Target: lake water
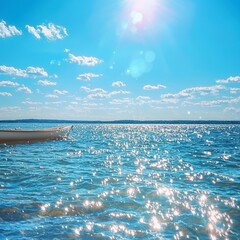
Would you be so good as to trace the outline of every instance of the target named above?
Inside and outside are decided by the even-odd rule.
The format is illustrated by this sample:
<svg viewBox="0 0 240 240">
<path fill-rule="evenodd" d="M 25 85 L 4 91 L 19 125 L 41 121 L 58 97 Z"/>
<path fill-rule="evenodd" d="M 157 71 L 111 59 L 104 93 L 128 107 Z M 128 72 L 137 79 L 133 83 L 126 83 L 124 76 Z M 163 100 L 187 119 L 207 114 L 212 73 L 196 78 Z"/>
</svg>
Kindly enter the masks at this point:
<svg viewBox="0 0 240 240">
<path fill-rule="evenodd" d="M 240 239 L 240 125 L 215 125 L 201 124 L 197 125 L 151 124 L 124 125 L 112 124 L 76 124 L 70 135 L 70 139 L 27 144 L 5 145 L 0 145 L 0 239 Z M 44 128 L 58 125 L 41 123 L 35 124 L 24 124 L 2 123 L 0 128 Z"/>
</svg>

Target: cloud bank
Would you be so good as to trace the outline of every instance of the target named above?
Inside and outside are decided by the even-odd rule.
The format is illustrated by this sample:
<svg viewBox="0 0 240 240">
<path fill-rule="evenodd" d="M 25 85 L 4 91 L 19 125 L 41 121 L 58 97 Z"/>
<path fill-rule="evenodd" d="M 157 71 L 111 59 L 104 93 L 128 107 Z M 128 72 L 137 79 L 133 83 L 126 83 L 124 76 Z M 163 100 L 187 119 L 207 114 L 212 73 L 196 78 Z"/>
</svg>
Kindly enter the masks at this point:
<svg viewBox="0 0 240 240">
<path fill-rule="evenodd" d="M 69 49 L 65 49 L 65 52 L 68 53 L 68 57 L 67 61 L 71 63 L 77 63 L 78 65 L 87 66 L 94 66 L 103 62 L 104 61 L 96 57 L 92 56 L 75 56 L 74 54 L 70 53 L 70 50 Z"/>
<path fill-rule="evenodd" d="M 19 86 L 19 83 L 10 81 L 0 81 L 0 87 L 15 87 Z"/>
<path fill-rule="evenodd" d="M 48 80 L 39 80 L 38 83 L 39 85 L 44 86 L 54 86 L 58 84 L 56 82 L 52 82 Z"/>
<path fill-rule="evenodd" d="M 7 97 L 5 96 L 9 97 L 13 95 L 12 94 L 8 92 L 0 92 L 0 96 L 2 96 Z"/>
<path fill-rule="evenodd" d="M 82 81 L 89 81 L 93 78 L 97 78 L 102 76 L 102 74 L 89 73 L 85 73 L 83 74 L 79 74 L 76 79 Z"/>
<path fill-rule="evenodd" d="M 157 90 L 166 88 L 166 86 L 162 85 L 158 84 L 160 85 L 154 85 L 156 86 L 152 85 L 146 85 L 142 88 L 145 90 Z"/>
<path fill-rule="evenodd" d="M 215 82 L 220 83 L 224 83 L 222 84 L 227 83 L 240 83 L 240 76 L 233 76 L 235 77 L 232 76 L 226 79 L 218 80 Z"/>
<path fill-rule="evenodd" d="M 48 75 L 48 73 L 42 68 L 38 67 L 34 67 L 30 66 L 25 69 L 18 69 L 14 67 L 10 66 L 1 65 L 0 68 L 0 74 L 6 75 L 10 75 L 20 77 L 29 78 L 33 77 L 31 78 L 44 77 L 42 76 L 47 77 Z"/>
<path fill-rule="evenodd" d="M 33 93 L 31 92 L 33 91 L 29 88 L 23 85 L 23 86 L 20 87 L 16 90 L 19 92 L 23 92 L 29 94 Z"/>
<path fill-rule="evenodd" d="M 42 24 L 35 27 L 34 26 L 26 25 L 26 27 L 29 33 L 33 35 L 35 38 L 40 39 L 42 38 L 42 36 L 48 39 L 49 40 L 55 40 L 60 39 L 60 40 L 64 38 L 69 35 L 68 34 L 66 28 L 62 26 L 56 25 L 52 23 L 48 23 L 47 25 Z"/>
<path fill-rule="evenodd" d="M 22 31 L 17 29 L 15 26 L 11 25 L 7 25 L 5 21 L 2 20 L 0 23 L 0 38 L 4 38 L 11 37 L 17 35 L 22 35 Z"/>
<path fill-rule="evenodd" d="M 113 82 L 112 85 L 114 87 L 123 87 L 127 85 L 121 81 L 115 81 L 117 82 Z"/>
</svg>

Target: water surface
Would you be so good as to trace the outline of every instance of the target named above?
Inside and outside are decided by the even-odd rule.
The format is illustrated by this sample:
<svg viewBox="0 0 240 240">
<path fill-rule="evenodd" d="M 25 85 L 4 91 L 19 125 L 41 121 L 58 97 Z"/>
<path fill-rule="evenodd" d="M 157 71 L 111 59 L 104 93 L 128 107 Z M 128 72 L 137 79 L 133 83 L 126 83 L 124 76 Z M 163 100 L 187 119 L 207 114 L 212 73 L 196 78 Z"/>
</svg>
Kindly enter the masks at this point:
<svg viewBox="0 0 240 240">
<path fill-rule="evenodd" d="M 75 124 L 70 139 L 27 144 L 5 145 L 0 145 L 0 239 L 135 239 L 240 239 L 240 149 L 239 145 L 240 135 L 240 125 L 214 125 L 202 124 L 192 125 L 184 124 L 180 125 L 170 124 Z M 57 126 L 49 123 L 25 124 L 2 123 L 1 128 L 40 128 Z"/>
</svg>

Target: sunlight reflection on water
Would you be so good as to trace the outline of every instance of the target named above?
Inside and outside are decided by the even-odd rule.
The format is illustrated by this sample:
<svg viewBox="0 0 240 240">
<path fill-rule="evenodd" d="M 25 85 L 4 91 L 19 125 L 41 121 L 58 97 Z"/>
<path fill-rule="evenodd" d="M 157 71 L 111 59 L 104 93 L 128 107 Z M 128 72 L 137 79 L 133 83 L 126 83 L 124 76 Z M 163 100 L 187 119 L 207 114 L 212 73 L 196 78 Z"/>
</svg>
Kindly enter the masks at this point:
<svg viewBox="0 0 240 240">
<path fill-rule="evenodd" d="M 240 153 L 239 146 L 240 125 L 76 125 L 72 133 L 72 140 L 64 141 L 56 141 L 8 146 L 0 146 L 1 159 L 0 190 L 0 238 L 21 239 L 30 237 L 36 239 L 51 238 L 60 238 L 65 239 L 76 238 L 125 239 L 137 238 L 166 239 L 240 239 L 239 231 L 240 221 L 240 204 L 239 191 L 240 187 L 239 162 Z"/>
</svg>

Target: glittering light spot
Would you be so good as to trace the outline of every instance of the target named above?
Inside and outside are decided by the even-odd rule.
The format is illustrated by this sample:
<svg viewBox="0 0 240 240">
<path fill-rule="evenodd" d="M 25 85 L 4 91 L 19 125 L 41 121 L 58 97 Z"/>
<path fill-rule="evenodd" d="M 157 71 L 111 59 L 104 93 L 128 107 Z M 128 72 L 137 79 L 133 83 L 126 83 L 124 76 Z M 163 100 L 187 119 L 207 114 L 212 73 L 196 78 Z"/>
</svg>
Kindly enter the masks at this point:
<svg viewBox="0 0 240 240">
<path fill-rule="evenodd" d="M 133 214 L 123 213 L 121 213 L 113 212 L 108 215 L 115 218 L 124 218 L 129 219 L 133 218 L 134 215 Z"/>
<path fill-rule="evenodd" d="M 43 205 L 42 204 L 41 209 L 44 213 L 49 206 L 50 208 L 50 203 L 47 203 Z"/>
<path fill-rule="evenodd" d="M 200 205 L 201 205 L 205 204 L 207 200 L 207 196 L 204 194 L 203 193 L 200 197 L 199 201 Z"/>
<path fill-rule="evenodd" d="M 213 154 L 209 151 L 204 151 L 203 153 L 206 155 L 211 156 Z"/>
<path fill-rule="evenodd" d="M 86 226 L 86 230 L 90 232 L 90 230 L 91 232 L 94 226 L 94 223 L 90 222 L 88 222 Z"/>
<path fill-rule="evenodd" d="M 179 210 L 175 209 L 174 209 L 173 213 L 175 216 L 179 216 L 180 214 Z"/>
<path fill-rule="evenodd" d="M 82 230 L 82 228 L 74 228 L 73 230 L 76 235 L 79 236 L 80 236 L 80 234 Z"/>
<path fill-rule="evenodd" d="M 121 232 L 122 232 L 128 235 L 133 236 L 134 236 L 136 231 L 134 230 L 128 229 L 126 226 L 122 225 L 111 225 L 110 227 L 110 231 L 114 233 Z"/>
<path fill-rule="evenodd" d="M 88 209 L 98 210 L 103 208 L 103 203 L 100 201 L 93 201 L 85 200 L 83 204 L 84 207 Z"/>
<path fill-rule="evenodd" d="M 154 217 L 152 217 L 149 224 L 152 229 L 156 231 L 157 231 L 161 230 L 161 226 L 159 221 L 155 215 Z"/>
<path fill-rule="evenodd" d="M 226 155 L 225 153 L 222 157 L 222 159 L 226 161 L 227 160 L 232 156 L 230 155 Z"/>
<path fill-rule="evenodd" d="M 136 192 L 134 188 L 132 187 L 131 187 L 127 189 L 127 193 L 129 197 L 134 197 L 136 194 Z"/>
</svg>

